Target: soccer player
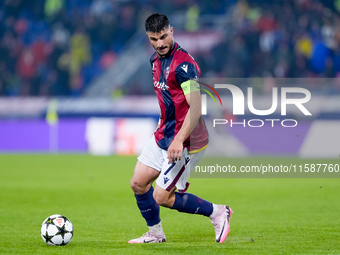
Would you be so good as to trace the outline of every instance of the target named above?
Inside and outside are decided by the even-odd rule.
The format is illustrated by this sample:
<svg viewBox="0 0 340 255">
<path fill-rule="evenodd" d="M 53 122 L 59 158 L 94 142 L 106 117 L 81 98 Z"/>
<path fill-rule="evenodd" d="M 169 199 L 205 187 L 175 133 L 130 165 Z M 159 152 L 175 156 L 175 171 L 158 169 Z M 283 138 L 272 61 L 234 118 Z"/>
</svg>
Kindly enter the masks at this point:
<svg viewBox="0 0 340 255">
<path fill-rule="evenodd" d="M 200 75 L 200 70 L 198 65 L 191 56 L 174 41 L 173 33 L 174 29 L 170 26 L 168 18 L 164 15 L 156 13 L 148 17 L 145 22 L 146 33 L 155 51 L 151 58 L 154 88 L 159 102 L 161 114 L 158 126 L 151 139 L 138 158 L 131 181 L 131 187 L 135 194 L 137 205 L 150 230 L 139 238 L 130 240 L 129 243 L 157 243 L 166 241 L 166 237 L 163 231 L 160 218 L 160 206 L 191 214 L 197 214 L 210 217 L 215 229 L 216 242 L 224 242 L 229 232 L 229 221 L 232 211 L 227 205 L 217 205 L 186 192 L 189 185 L 187 180 L 191 172 L 203 155 L 205 149 L 208 145 L 208 134 L 201 113 L 201 96 L 197 80 Z M 156 180 L 155 188 L 151 185 Z"/>
</svg>

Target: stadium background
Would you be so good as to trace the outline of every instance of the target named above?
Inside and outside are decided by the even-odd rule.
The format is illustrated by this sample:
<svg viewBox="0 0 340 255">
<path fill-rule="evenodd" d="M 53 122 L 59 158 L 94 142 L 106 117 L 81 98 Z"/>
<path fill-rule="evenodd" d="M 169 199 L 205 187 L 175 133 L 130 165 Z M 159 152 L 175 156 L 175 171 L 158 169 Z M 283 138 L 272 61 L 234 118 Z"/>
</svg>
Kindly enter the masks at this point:
<svg viewBox="0 0 340 255">
<path fill-rule="evenodd" d="M 0 152 L 89 152 L 97 154 L 138 154 L 148 138 L 144 135 L 152 132 L 159 113 L 153 92 L 151 72 L 148 60 L 152 52 L 144 32 L 143 22 L 150 13 L 161 12 L 168 14 L 175 29 L 175 39 L 194 56 L 201 68 L 203 78 L 262 78 L 264 82 L 256 87 L 257 96 L 271 96 L 267 81 L 274 78 L 309 78 L 309 80 L 294 80 L 294 86 L 307 88 L 312 91 L 314 105 L 313 118 L 308 121 L 298 141 L 291 146 L 281 139 L 270 143 L 264 149 L 254 148 L 257 140 L 243 139 L 245 132 L 231 135 L 242 150 L 231 155 L 275 154 L 308 156 L 335 157 L 339 156 L 338 136 L 330 136 L 320 138 L 320 134 L 332 133 L 339 128 L 339 100 L 340 48 L 339 15 L 340 1 L 296 0 L 282 1 L 184 1 L 178 0 L 161 2 L 157 1 L 59 0 L 33 1 L 8 0 L 0 2 Z M 318 143 L 323 149 L 311 149 Z"/>
</svg>

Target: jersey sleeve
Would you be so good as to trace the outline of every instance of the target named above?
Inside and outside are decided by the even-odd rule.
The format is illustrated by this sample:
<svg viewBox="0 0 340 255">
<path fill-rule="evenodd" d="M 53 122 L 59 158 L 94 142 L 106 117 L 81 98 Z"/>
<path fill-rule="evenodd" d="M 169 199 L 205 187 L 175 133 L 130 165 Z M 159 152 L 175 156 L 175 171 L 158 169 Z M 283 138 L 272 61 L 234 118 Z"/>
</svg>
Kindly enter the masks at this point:
<svg viewBox="0 0 340 255">
<path fill-rule="evenodd" d="M 195 65 L 189 62 L 183 62 L 176 68 L 175 73 L 175 77 L 177 82 L 181 87 L 185 95 L 186 95 L 195 91 L 199 90 L 199 85 L 197 81 L 199 77 L 199 73 Z"/>
</svg>

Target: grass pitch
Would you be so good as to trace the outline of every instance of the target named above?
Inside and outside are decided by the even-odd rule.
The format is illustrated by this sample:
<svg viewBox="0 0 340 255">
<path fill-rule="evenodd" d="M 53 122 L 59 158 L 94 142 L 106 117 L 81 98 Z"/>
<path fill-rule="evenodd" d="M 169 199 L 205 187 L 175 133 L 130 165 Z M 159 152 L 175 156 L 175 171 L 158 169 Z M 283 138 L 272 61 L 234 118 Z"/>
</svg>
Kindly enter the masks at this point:
<svg viewBox="0 0 340 255">
<path fill-rule="evenodd" d="M 162 222 L 168 241 L 162 244 L 127 244 L 128 240 L 139 236 L 148 230 L 138 210 L 129 183 L 136 160 L 135 157 L 114 156 L 110 157 L 97 157 L 85 155 L 0 155 L 0 254 L 159 254 L 340 254 L 340 198 L 340 179 L 240 179 L 201 179 L 191 178 L 189 191 L 212 202 L 228 204 L 235 212 L 230 222 L 231 230 L 225 243 L 219 244 L 214 242 L 214 229 L 208 218 L 196 215 L 183 214 L 165 208 L 161 209 Z M 74 226 L 74 237 L 68 245 L 60 247 L 46 245 L 40 236 L 41 223 L 46 217 L 53 214 L 63 214 L 71 220 Z M 230 159 L 232 164 L 236 165 L 252 159 Z M 294 159 L 276 158 L 278 162 L 282 163 L 302 160 Z"/>
</svg>

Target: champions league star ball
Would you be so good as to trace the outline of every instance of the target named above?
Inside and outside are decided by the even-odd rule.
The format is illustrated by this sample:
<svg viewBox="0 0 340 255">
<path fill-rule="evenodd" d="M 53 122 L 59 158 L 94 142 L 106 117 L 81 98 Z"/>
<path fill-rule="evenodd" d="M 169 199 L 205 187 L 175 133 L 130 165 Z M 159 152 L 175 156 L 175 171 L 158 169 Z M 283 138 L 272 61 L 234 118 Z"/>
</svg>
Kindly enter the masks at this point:
<svg viewBox="0 0 340 255">
<path fill-rule="evenodd" d="M 64 216 L 56 214 L 57 215 L 52 215 L 45 219 L 41 227 L 41 234 L 42 238 L 46 244 L 51 245 L 57 245 L 59 246 L 68 244 L 71 240 L 73 236 L 73 226 L 70 220 L 68 219 Z"/>
</svg>

